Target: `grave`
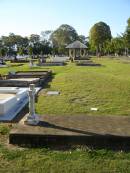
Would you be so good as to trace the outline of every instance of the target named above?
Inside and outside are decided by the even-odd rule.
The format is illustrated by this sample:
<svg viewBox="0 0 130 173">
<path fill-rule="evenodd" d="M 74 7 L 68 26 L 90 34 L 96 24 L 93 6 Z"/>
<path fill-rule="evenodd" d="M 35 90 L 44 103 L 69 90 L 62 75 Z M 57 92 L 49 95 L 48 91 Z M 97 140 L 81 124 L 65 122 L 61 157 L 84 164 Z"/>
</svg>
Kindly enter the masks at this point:
<svg viewBox="0 0 130 173">
<path fill-rule="evenodd" d="M 89 58 L 91 57 L 87 56 L 82 57 L 78 56 L 79 57 L 75 57 L 75 61 L 83 61 L 81 60 L 86 61 L 91 59 Z"/>
<path fill-rule="evenodd" d="M 62 66 L 66 65 L 66 61 L 68 60 L 68 57 L 59 57 L 55 56 L 57 57 L 51 57 L 50 61 L 46 61 L 45 57 L 44 59 L 40 58 L 38 64 L 40 66 Z"/>
<path fill-rule="evenodd" d="M 48 73 L 48 76 L 51 76 L 52 72 L 51 70 L 47 70 L 49 71 L 45 70 L 43 71 L 18 71 L 14 73 L 9 73 L 10 78 L 13 77 L 17 78 L 15 77 L 19 78 L 20 77 L 33 77 L 31 76 L 36 77 L 40 77 L 47 76 Z"/>
<path fill-rule="evenodd" d="M 22 146 L 27 146 L 40 147 L 38 146 L 50 147 L 57 146 L 55 147 L 66 146 L 72 147 L 78 145 L 83 145 L 94 148 L 104 148 L 120 150 L 125 150 L 130 149 L 130 117 L 126 116 L 102 116 L 77 115 L 41 115 L 37 126 L 29 126 L 25 124 L 21 121 L 20 123 L 15 126 L 15 128 L 10 131 L 9 138 L 9 143 L 12 144 L 16 144 Z"/>
<path fill-rule="evenodd" d="M 63 66 L 67 64 L 64 62 L 47 62 L 38 64 L 40 66 Z"/>
<path fill-rule="evenodd" d="M 50 70 L 48 71 L 29 71 L 21 72 L 21 71 L 14 73 L 10 73 L 7 75 L 1 76 L 0 81 L 0 86 L 5 87 L 10 87 L 8 86 L 13 87 L 11 86 L 16 87 L 27 87 L 31 84 L 35 84 L 36 87 L 41 85 L 46 82 L 46 80 L 50 78 L 52 73 Z"/>
<path fill-rule="evenodd" d="M 96 63 L 90 60 L 83 60 L 85 61 L 81 60 L 83 61 L 80 60 L 75 62 L 77 66 L 101 66 L 101 64 Z"/>
<path fill-rule="evenodd" d="M 64 62 L 69 61 L 69 57 L 65 56 L 54 56 L 53 58 L 52 56 L 52 61 L 55 62 Z"/>
<path fill-rule="evenodd" d="M 34 85 L 30 85 L 29 94 L 29 114 L 22 120 L 20 122 L 15 128 L 10 131 L 9 138 L 9 144 L 15 144 L 23 146 L 31 146 L 35 147 L 42 146 L 46 147 L 51 146 L 63 146 L 86 145 L 93 148 L 109 148 L 113 149 L 126 150 L 130 149 L 130 118 L 127 116 L 100 116 L 78 115 L 52 115 L 54 116 L 48 115 L 38 116 L 35 114 L 34 95 L 35 90 Z M 95 108 L 92 109 L 95 110 Z"/>
<path fill-rule="evenodd" d="M 28 102 L 28 88 L 11 87 L 0 87 L 0 121 L 11 121 L 25 106 Z M 36 88 L 36 94 L 40 89 L 41 88 Z"/>
<path fill-rule="evenodd" d="M 25 59 L 13 59 L 9 61 L 12 63 L 29 63 L 29 60 Z"/>
</svg>

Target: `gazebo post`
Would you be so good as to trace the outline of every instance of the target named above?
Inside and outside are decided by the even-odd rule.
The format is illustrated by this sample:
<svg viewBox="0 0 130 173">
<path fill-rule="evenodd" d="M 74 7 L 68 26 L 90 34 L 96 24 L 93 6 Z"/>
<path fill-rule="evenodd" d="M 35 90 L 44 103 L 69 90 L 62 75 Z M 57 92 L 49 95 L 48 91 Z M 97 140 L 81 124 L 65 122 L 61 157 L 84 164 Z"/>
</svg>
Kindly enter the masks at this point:
<svg viewBox="0 0 130 173">
<path fill-rule="evenodd" d="M 73 61 L 75 61 L 76 53 L 76 49 L 74 49 L 74 52 Z"/>
</svg>

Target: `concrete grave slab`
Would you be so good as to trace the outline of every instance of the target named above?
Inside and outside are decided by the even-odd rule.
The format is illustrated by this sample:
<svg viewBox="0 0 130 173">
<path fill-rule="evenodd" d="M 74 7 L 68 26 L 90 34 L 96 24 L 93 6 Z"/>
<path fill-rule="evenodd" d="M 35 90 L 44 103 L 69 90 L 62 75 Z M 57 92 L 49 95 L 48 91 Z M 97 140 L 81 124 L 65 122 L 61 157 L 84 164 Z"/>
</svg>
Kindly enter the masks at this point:
<svg viewBox="0 0 130 173">
<path fill-rule="evenodd" d="M 27 87 L 31 84 L 35 84 L 36 87 L 38 87 L 42 85 L 51 77 L 52 71 L 48 70 L 49 71 L 28 71 L 22 72 L 20 71 L 13 74 L 14 73 L 10 73 L 7 75 L 2 76 L 0 80 L 0 86 L 5 87 Z"/>
<path fill-rule="evenodd" d="M 97 148 L 120 149 L 118 150 L 126 149 L 130 149 L 130 117 L 126 116 L 110 116 L 94 115 L 96 116 L 82 115 L 41 115 L 40 118 L 39 124 L 36 126 L 27 126 L 29 125 L 18 123 L 11 131 L 9 137 L 9 143 L 14 144 L 16 144 L 26 146 L 31 146 L 35 147 L 40 146 L 65 146 L 86 145 L 93 148 Z"/>
</svg>

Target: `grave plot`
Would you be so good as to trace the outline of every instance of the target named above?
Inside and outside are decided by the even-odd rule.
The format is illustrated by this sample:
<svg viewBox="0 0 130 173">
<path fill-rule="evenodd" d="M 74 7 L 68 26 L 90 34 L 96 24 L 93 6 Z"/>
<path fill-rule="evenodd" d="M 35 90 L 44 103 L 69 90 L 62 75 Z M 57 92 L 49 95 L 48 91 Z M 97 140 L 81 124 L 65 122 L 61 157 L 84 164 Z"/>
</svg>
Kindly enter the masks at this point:
<svg viewBox="0 0 130 173">
<path fill-rule="evenodd" d="M 29 60 L 23 59 L 14 59 L 9 62 L 13 63 L 29 63 Z"/>
<path fill-rule="evenodd" d="M 40 66 L 63 66 L 67 64 L 64 62 L 47 62 L 38 64 Z"/>
<path fill-rule="evenodd" d="M 78 60 L 80 61 L 75 61 L 76 65 L 79 66 L 101 66 L 101 64 L 94 63 L 93 61 L 89 60 Z"/>
<path fill-rule="evenodd" d="M 46 59 L 40 58 L 38 64 L 38 66 L 62 66 L 66 65 L 66 61 L 68 60 L 68 57 L 51 57 L 53 58 L 49 60 L 51 61 L 47 62 Z"/>
<path fill-rule="evenodd" d="M 25 106 L 28 102 L 29 101 L 28 98 L 28 88 L 11 87 L 0 87 L 0 121 L 11 121 Z M 36 88 L 36 94 L 40 89 L 41 88 Z"/>
<path fill-rule="evenodd" d="M 32 146 L 34 147 L 45 146 L 49 147 L 54 146 L 69 146 L 84 145 L 89 147 L 103 149 L 101 148 L 116 149 L 121 150 L 130 149 L 130 124 L 129 126 L 130 118 L 127 116 L 101 116 L 77 115 L 71 116 L 73 115 L 57 115 L 53 116 L 47 115 L 38 116 L 40 117 L 40 119 L 39 123 L 35 126 L 30 126 L 25 124 L 21 121 L 14 129 L 12 129 L 9 135 L 9 143 L 11 144 L 15 144 L 23 146 Z"/>
<path fill-rule="evenodd" d="M 75 57 L 75 61 L 81 61 L 79 60 L 83 61 L 81 60 L 85 61 L 90 60 L 90 57 L 88 56 L 81 57 L 79 56 L 80 57 Z"/>
<path fill-rule="evenodd" d="M 20 72 L 13 73 L 9 73 L 9 74 L 2 77 L 1 76 L 0 82 L 0 86 L 5 87 L 27 87 L 31 84 L 35 84 L 36 88 L 38 86 L 40 86 L 51 76 L 52 72 L 50 71 L 27 71 L 23 72 L 19 71 Z"/>
</svg>

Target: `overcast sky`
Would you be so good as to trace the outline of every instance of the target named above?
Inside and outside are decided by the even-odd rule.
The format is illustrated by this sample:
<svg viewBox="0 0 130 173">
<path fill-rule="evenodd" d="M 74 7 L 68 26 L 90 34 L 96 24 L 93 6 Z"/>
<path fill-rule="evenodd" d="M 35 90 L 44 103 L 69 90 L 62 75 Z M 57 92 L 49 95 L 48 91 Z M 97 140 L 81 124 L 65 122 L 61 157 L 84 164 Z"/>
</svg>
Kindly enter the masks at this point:
<svg viewBox="0 0 130 173">
<path fill-rule="evenodd" d="M 83 35 L 88 36 L 90 28 L 97 22 L 101 21 L 105 22 L 110 26 L 113 37 L 120 33 L 124 32 L 125 28 L 127 24 L 126 22 L 130 15 L 130 0 L 0 0 L 0 35 L 7 35 L 12 32 L 16 34 L 19 34 L 23 36 L 27 36 L 31 34 L 39 34 L 45 30 L 54 30 L 62 24 L 68 24 L 74 27 L 78 33 Z"/>
</svg>

